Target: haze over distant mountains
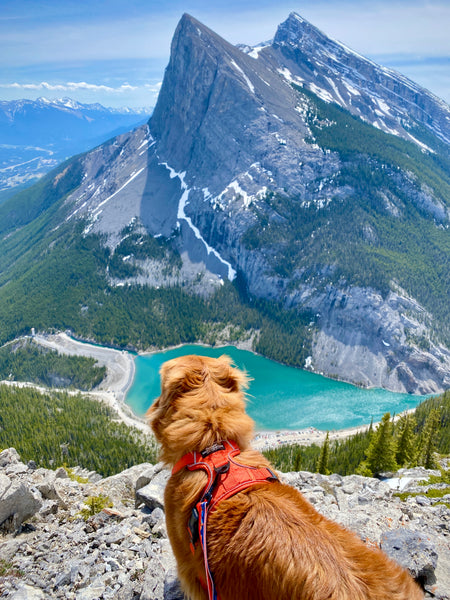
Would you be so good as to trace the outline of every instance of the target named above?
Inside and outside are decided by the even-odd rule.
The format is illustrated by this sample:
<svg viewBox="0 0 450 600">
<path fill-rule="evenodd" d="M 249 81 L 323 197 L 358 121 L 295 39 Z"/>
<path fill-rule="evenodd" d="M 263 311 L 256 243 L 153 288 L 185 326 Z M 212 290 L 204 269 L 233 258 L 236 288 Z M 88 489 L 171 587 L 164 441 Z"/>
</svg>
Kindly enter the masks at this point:
<svg viewBox="0 0 450 600">
<path fill-rule="evenodd" d="M 447 310 L 450 287 L 450 107 L 400 74 L 381 67 L 329 38 L 294 12 L 279 26 L 272 43 L 254 48 L 233 46 L 189 15 L 184 15 L 174 34 L 170 60 L 155 109 L 149 122 L 71 161 L 30 190 L 0 206 L 3 260 L 0 264 L 0 307 L 11 306 L 13 296 L 22 313 L 19 321 L 0 308 L 6 339 L 29 327 L 64 327 L 101 341 L 137 347 L 211 339 L 232 342 L 247 333 L 257 351 L 280 360 L 359 383 L 421 393 L 437 391 L 450 386 L 450 318 Z"/>
<path fill-rule="evenodd" d="M 148 109 L 110 109 L 97 104 L 82 104 L 67 98 L 51 101 L 44 98 L 34 100 L 0 101 L 0 201 L 5 195 L 5 191 L 13 192 L 19 186 L 29 185 L 58 164 L 69 157 L 92 148 L 108 139 L 144 122 L 152 111 Z"/>
</svg>

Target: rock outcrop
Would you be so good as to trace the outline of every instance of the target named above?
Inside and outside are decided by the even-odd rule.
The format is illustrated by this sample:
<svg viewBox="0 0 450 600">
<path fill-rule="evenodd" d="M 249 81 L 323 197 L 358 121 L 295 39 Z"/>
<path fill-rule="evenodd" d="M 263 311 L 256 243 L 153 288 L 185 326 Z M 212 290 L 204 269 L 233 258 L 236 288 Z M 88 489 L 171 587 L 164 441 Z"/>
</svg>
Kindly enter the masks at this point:
<svg viewBox="0 0 450 600">
<path fill-rule="evenodd" d="M 10 526 L 0 534 L 0 597 L 15 600 L 60 598 L 67 600 L 182 600 L 174 559 L 167 536 L 162 500 L 163 491 L 169 474 L 159 465 L 137 465 L 113 477 L 103 478 L 90 473 L 90 481 L 79 476 L 87 474 L 78 469 L 70 477 L 63 469 L 51 471 L 22 463 L 14 449 L 0 452 L 0 479 L 9 478 L 29 494 L 39 498 L 24 520 L 16 519 L 13 533 Z M 426 598 L 450 599 L 450 510 L 447 505 L 422 501 L 420 495 L 402 503 L 386 482 L 357 476 L 322 475 L 301 472 L 282 475 L 283 481 L 299 489 L 321 513 L 355 531 L 369 544 L 379 545 L 391 556 L 411 572 L 426 589 Z M 86 501 L 92 498 L 109 498 L 112 505 L 88 516 Z M 413 487 L 430 472 L 401 472 L 403 483 Z M 5 510 L 1 498 L 0 511 Z"/>
</svg>

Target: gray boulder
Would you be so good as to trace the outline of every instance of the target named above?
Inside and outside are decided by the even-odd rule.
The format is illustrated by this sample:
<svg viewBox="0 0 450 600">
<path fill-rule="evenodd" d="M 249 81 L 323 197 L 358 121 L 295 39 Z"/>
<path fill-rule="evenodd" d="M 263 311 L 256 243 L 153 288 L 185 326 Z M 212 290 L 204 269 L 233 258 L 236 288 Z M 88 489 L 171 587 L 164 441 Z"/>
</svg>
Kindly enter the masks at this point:
<svg viewBox="0 0 450 600">
<path fill-rule="evenodd" d="M 149 509 L 164 508 L 164 492 L 166 484 L 170 476 L 170 472 L 166 470 L 162 470 L 154 476 L 150 483 L 136 491 L 136 507 L 140 506 L 143 502 Z"/>
<path fill-rule="evenodd" d="M 13 448 L 3 450 L 0 454 L 0 467 L 4 467 L 21 462 L 20 457 L 17 451 Z"/>
<path fill-rule="evenodd" d="M 12 480 L 5 475 L 0 474 L 0 524 L 3 528 L 15 530 L 19 528 L 21 524 L 39 511 L 42 507 L 42 499 L 38 491 L 17 480 Z"/>
<path fill-rule="evenodd" d="M 25 584 L 21 584 L 17 589 L 11 596 L 9 596 L 10 600 L 44 600 L 45 596 L 44 597 L 44 593 L 41 589 Z"/>
</svg>

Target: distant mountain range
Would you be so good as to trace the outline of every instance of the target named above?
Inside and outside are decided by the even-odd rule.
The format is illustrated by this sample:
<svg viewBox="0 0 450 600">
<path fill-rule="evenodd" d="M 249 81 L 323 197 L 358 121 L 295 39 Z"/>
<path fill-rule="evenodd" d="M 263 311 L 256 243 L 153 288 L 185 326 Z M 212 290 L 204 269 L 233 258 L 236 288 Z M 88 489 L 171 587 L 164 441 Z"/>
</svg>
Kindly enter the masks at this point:
<svg viewBox="0 0 450 600">
<path fill-rule="evenodd" d="M 234 47 L 188 14 L 183 16 L 174 34 L 170 59 L 155 109 L 148 123 L 60 166 L 36 186 L 0 205 L 0 318 L 6 339 L 30 328 L 67 328 L 98 341 L 139 348 L 193 341 L 253 341 L 254 350 L 278 360 L 358 383 L 417 393 L 433 392 L 450 387 L 450 318 L 447 305 L 450 292 L 450 107 L 398 73 L 383 68 L 330 39 L 294 12 L 279 27 L 272 43 L 253 47 Z"/>
<path fill-rule="evenodd" d="M 143 109 L 114 109 L 106 108 L 99 104 L 81 104 L 70 99 L 50 100 L 41 97 L 35 101 L 29 100 L 0 101 L 0 200 L 9 192 L 15 191 L 18 186 L 28 185 L 69 157 L 92 148 L 108 139 L 146 121 L 151 111 Z"/>
</svg>

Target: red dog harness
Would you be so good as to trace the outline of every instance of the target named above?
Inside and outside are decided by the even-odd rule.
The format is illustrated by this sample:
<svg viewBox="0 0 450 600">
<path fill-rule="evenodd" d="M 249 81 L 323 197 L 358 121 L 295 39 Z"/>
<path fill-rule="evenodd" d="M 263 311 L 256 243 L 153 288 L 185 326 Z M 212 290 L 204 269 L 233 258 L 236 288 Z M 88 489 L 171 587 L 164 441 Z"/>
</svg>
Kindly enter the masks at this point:
<svg viewBox="0 0 450 600">
<path fill-rule="evenodd" d="M 192 452 L 182 457 L 173 467 L 172 475 L 186 467 L 189 471 L 204 470 L 209 478 L 200 500 L 193 509 L 188 524 L 191 551 L 194 552 L 196 544 L 200 542 L 204 558 L 204 563 L 207 581 L 205 586 L 210 600 L 219 600 L 214 584 L 213 578 L 208 563 L 206 538 L 207 520 L 208 515 L 217 507 L 218 503 L 253 485 L 270 482 L 278 480 L 277 476 L 268 468 L 259 468 L 242 465 L 233 459 L 241 452 L 238 446 L 234 441 L 225 441 L 199 452 Z"/>
</svg>

